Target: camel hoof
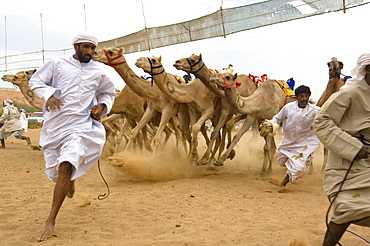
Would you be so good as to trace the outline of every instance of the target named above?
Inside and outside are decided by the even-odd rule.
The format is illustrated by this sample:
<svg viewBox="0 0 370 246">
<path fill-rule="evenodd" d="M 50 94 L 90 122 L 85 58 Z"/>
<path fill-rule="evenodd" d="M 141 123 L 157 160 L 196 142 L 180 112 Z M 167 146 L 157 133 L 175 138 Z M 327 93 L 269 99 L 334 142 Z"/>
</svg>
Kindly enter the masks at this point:
<svg viewBox="0 0 370 246">
<path fill-rule="evenodd" d="M 36 150 L 40 151 L 41 150 L 40 147 L 32 145 L 30 145 L 30 146 L 32 150 Z"/>
<path fill-rule="evenodd" d="M 223 163 L 221 162 L 216 161 L 212 163 L 216 166 L 223 166 Z"/>
<path fill-rule="evenodd" d="M 206 165 L 206 163 L 200 162 L 196 162 L 196 166 L 202 166 Z"/>
<path fill-rule="evenodd" d="M 235 150 L 232 150 L 228 156 L 228 157 L 226 158 L 231 160 L 235 157 L 236 153 Z"/>
</svg>

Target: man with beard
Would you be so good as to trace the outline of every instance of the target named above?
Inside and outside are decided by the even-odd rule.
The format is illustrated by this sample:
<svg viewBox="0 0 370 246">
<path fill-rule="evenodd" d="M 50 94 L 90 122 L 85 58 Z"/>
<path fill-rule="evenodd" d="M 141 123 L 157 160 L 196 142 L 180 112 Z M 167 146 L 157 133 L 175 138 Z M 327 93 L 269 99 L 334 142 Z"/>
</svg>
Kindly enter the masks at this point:
<svg viewBox="0 0 370 246">
<path fill-rule="evenodd" d="M 317 135 L 323 144 L 329 151 L 328 160 L 324 172 L 324 190 L 330 202 L 330 206 L 333 210 L 322 245 L 327 246 L 342 245 L 338 242 L 351 224 L 362 226 L 370 227 L 370 160 L 369 156 L 370 136 L 370 50 L 359 56 L 355 68 L 351 70 L 352 77 L 341 90 L 333 94 L 322 106 L 314 121 L 314 128 Z M 330 208 L 327 212 L 327 223 L 329 214 Z"/>
<path fill-rule="evenodd" d="M 319 109 L 308 102 L 311 92 L 309 87 L 302 85 L 295 89 L 295 93 L 297 100 L 287 104 L 269 121 L 263 123 L 263 127 L 277 128 L 282 125 L 283 133 L 283 141 L 279 144 L 277 154 L 277 161 L 282 166 L 286 166 L 287 170 L 287 173 L 280 185 L 279 192 L 289 192 L 290 190 L 284 187 L 290 182 L 293 182 L 303 174 L 311 163 L 315 152 L 320 143 L 313 130 L 313 122 L 318 110 Z"/>
<path fill-rule="evenodd" d="M 88 172 L 100 157 L 105 140 L 105 128 L 96 120 L 110 111 L 115 95 L 114 84 L 102 69 L 102 65 L 91 60 L 93 54 L 98 43 L 96 37 L 86 34 L 80 34 L 75 37 L 73 43 L 75 54 L 71 56 L 60 57 L 48 62 L 33 75 L 29 84 L 31 88 L 37 95 L 45 100 L 43 107 L 45 121 L 40 135 L 40 144 L 43 148 L 46 165 L 45 173 L 51 181 L 56 182 L 51 210 L 42 232 L 38 238 L 38 242 L 45 240 L 52 236 L 57 215 L 66 196 L 72 198 L 74 194 L 74 180 Z"/>
</svg>

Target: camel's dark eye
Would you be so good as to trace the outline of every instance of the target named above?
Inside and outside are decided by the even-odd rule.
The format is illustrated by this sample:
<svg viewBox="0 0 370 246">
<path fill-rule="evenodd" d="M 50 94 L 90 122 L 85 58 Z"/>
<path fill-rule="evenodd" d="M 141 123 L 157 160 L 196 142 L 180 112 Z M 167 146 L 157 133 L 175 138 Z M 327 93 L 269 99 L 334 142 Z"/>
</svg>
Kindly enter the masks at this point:
<svg viewBox="0 0 370 246">
<path fill-rule="evenodd" d="M 111 51 L 106 52 L 110 55 L 108 56 L 112 56 L 113 54 L 113 52 Z"/>
</svg>

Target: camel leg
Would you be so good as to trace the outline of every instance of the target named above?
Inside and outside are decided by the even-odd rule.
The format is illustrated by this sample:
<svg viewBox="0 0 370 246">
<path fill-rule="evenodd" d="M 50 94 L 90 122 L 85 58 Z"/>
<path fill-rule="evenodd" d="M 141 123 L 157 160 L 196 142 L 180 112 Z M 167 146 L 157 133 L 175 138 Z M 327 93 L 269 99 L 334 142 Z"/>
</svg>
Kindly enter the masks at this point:
<svg viewBox="0 0 370 246">
<path fill-rule="evenodd" d="M 191 140 L 190 123 L 190 119 L 188 110 L 184 110 L 178 112 L 179 125 L 180 129 L 189 145 L 191 144 Z M 187 153 L 187 145 L 185 148 L 185 149 Z"/>
<path fill-rule="evenodd" d="M 187 151 L 186 139 L 185 137 L 180 129 L 179 124 L 179 120 L 177 116 L 173 116 L 175 117 L 172 117 L 169 123 L 173 128 L 175 132 L 176 140 L 176 145 L 178 149 L 180 149 L 180 145 L 182 146 L 186 153 Z"/>
<path fill-rule="evenodd" d="M 212 131 L 210 142 L 207 146 L 207 147 L 206 151 L 202 157 L 198 162 L 198 165 L 204 165 L 208 164 L 210 155 L 214 144 L 219 137 L 221 128 L 225 125 L 226 121 L 231 118 L 231 116 L 227 114 L 228 113 L 224 110 L 222 110 L 220 116 L 220 118 L 218 122 L 214 128 L 213 133 Z M 217 144 L 215 146 L 215 150 L 213 151 L 217 151 Z"/>
<path fill-rule="evenodd" d="M 190 151 L 190 159 L 191 163 L 196 164 L 198 160 L 199 157 L 198 152 L 198 141 L 197 136 L 201 129 L 204 125 L 206 120 L 211 118 L 213 111 L 213 109 L 212 109 L 202 112 L 202 113 L 201 117 L 196 120 L 198 118 L 194 117 L 197 115 L 195 113 L 191 113 L 190 118 L 191 116 L 191 122 L 197 121 L 194 123 L 196 124 L 192 124 L 192 137 Z M 190 110 L 190 112 L 195 112 L 192 110 Z"/>
<path fill-rule="evenodd" d="M 234 127 L 237 122 L 243 119 L 245 119 L 246 115 L 238 114 L 237 114 L 229 120 L 226 124 L 226 126 L 222 132 L 221 144 L 220 144 L 219 148 L 219 152 L 218 159 L 220 159 L 223 152 L 225 148 L 226 140 L 226 135 L 228 139 L 227 144 L 228 142 L 228 146 L 230 146 L 232 139 L 231 133 Z M 233 154 L 235 157 L 235 150 L 232 150 L 228 156 L 229 159 Z"/>
<path fill-rule="evenodd" d="M 117 129 L 116 131 L 115 126 L 112 122 L 117 119 L 123 117 L 120 115 L 115 114 L 108 117 L 102 119 L 101 122 L 103 125 L 106 131 L 106 142 L 104 148 L 108 149 L 109 153 L 108 156 L 110 156 L 114 154 L 115 153 L 114 148 L 115 150 L 115 136 L 117 133 Z M 103 158 L 105 158 L 107 157 L 105 153 L 104 154 Z"/>
<path fill-rule="evenodd" d="M 5 149 L 5 139 L 0 139 L 1 143 L 0 148 Z"/>
<path fill-rule="evenodd" d="M 276 152 L 276 146 L 274 136 L 267 134 L 264 138 L 265 142 L 264 149 L 264 156 L 263 165 L 261 170 L 261 174 L 263 175 L 267 173 L 272 171 L 272 162 Z"/>
<path fill-rule="evenodd" d="M 250 115 L 248 115 L 242 127 L 241 128 L 234 137 L 229 147 L 228 147 L 226 152 L 215 162 L 214 163 L 215 166 L 222 166 L 224 161 L 225 161 L 235 146 L 239 141 L 246 131 L 249 130 L 250 126 L 253 124 L 256 119 L 256 118 Z"/>
<path fill-rule="evenodd" d="M 133 143 L 137 137 L 142 128 L 154 117 L 156 112 L 150 107 L 148 107 L 141 119 L 139 123 L 132 129 L 128 144 L 126 148 L 132 148 L 133 144 Z"/>
<path fill-rule="evenodd" d="M 126 118 L 124 118 L 124 120 L 119 132 L 119 134 L 120 135 L 116 136 L 115 141 L 115 148 L 114 152 L 117 153 L 119 151 L 119 147 L 122 141 L 125 136 L 126 129 L 128 128 L 129 124 Z"/>
<path fill-rule="evenodd" d="M 200 129 L 200 131 L 202 134 L 205 140 L 207 146 L 208 144 L 209 146 L 210 140 L 207 134 L 206 126 L 203 124 Z"/>
<path fill-rule="evenodd" d="M 164 109 L 162 112 L 161 119 L 156 133 L 153 139 L 153 143 L 156 148 L 158 148 L 161 144 L 161 138 L 165 128 L 172 117 L 172 109 Z M 168 136 L 167 141 L 169 137 L 170 136 Z"/>
<path fill-rule="evenodd" d="M 142 141 L 146 150 L 150 152 L 153 152 L 153 150 L 151 146 L 151 142 L 148 136 L 147 131 L 148 133 L 148 127 L 149 129 L 148 125 L 145 125 L 141 130 Z"/>
</svg>

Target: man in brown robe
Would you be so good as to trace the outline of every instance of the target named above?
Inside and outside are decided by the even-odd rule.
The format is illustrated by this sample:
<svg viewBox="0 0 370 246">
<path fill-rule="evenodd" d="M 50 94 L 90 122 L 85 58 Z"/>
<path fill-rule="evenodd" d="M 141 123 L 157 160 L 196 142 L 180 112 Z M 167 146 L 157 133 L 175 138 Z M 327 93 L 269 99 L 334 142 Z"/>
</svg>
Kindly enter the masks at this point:
<svg viewBox="0 0 370 246">
<path fill-rule="evenodd" d="M 319 139 L 329 151 L 328 161 L 324 173 L 324 188 L 333 209 L 333 214 L 328 225 L 323 245 L 327 246 L 336 245 L 339 241 L 343 234 L 351 223 L 363 226 L 370 226 L 370 161 L 369 157 L 370 133 L 370 53 L 366 53 L 361 55 L 358 61 L 357 66 L 352 72 L 354 79 L 349 86 L 332 95 L 322 107 L 315 118 L 314 125 L 314 129 Z"/>
</svg>

